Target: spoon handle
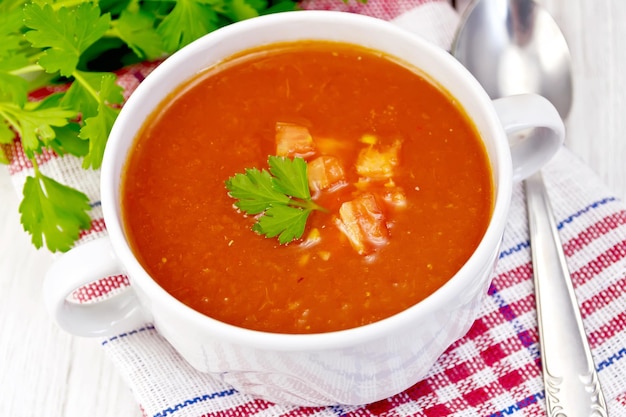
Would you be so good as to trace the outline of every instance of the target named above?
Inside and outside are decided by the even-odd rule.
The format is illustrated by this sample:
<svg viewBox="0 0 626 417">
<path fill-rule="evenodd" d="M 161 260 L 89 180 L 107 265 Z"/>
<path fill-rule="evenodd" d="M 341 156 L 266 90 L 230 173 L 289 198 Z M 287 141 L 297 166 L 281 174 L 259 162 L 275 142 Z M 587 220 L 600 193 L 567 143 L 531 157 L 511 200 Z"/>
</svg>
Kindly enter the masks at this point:
<svg viewBox="0 0 626 417">
<path fill-rule="evenodd" d="M 539 332 L 547 413 L 548 417 L 601 417 L 608 416 L 608 412 L 584 329 L 580 312 L 569 273 L 553 213 L 541 174 L 536 173 L 525 181 L 527 203 Z"/>
</svg>

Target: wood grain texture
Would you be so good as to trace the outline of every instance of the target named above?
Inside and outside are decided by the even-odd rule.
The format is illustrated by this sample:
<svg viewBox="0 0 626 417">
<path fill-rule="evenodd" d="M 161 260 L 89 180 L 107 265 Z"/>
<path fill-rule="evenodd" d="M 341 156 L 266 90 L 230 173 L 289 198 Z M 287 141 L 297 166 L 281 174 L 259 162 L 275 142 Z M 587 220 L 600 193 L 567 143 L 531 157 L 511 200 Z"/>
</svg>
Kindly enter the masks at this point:
<svg viewBox="0 0 626 417">
<path fill-rule="evenodd" d="M 43 310 L 40 282 L 53 257 L 46 252 L 33 249 L 27 235 L 22 231 L 17 213 L 18 199 L 6 171 L 0 168 L 0 416 L 24 417 L 43 416 L 84 417 L 137 417 L 142 415 L 130 391 L 95 340 L 75 338 L 58 329 Z M 567 125 L 568 130 L 567 145 L 594 169 L 619 198 L 626 199 L 626 49 L 623 44 L 626 37 L 626 2 L 619 0 L 546 0 L 539 2 L 546 6 L 562 28 L 571 49 L 574 69 L 575 95 L 574 103 Z"/>
<path fill-rule="evenodd" d="M 110 362 L 96 340 L 76 338 L 60 330 L 51 320 L 43 306 L 41 288 L 43 277 L 53 258 L 48 252 L 35 250 L 31 245 L 29 236 L 21 229 L 17 208 L 19 203 L 17 195 L 6 170 L 0 168 L 0 281 L 0 416 L 24 417 L 49 416 L 80 417 L 88 415 L 92 417 L 122 416 L 126 417 L 141 416 L 140 410 L 130 391 Z"/>
<path fill-rule="evenodd" d="M 567 130 L 566 145 L 596 171 L 610 189 L 622 200 L 626 198 L 626 70 L 626 49 L 623 44 L 626 37 L 626 2 L 613 0 L 576 1 L 556 0 L 546 0 L 542 2 L 553 16 L 562 29 L 570 48 L 572 57 L 574 88 L 574 103 L 569 117 L 566 122 Z"/>
</svg>

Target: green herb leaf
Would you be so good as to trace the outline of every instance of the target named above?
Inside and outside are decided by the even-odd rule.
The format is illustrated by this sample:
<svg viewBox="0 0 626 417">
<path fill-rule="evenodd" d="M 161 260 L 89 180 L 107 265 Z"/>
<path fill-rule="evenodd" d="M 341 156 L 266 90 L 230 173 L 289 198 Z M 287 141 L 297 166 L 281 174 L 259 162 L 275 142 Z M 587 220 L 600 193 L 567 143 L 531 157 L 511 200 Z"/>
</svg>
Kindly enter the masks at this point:
<svg viewBox="0 0 626 417">
<path fill-rule="evenodd" d="M 253 227 L 253 231 L 271 238 L 278 236 L 280 244 L 285 244 L 301 237 L 304 232 L 307 220 L 313 210 L 327 211 L 312 201 L 308 184 L 307 165 L 303 158 L 292 159 L 281 157 L 271 156 L 267 159 L 270 170 L 246 169 L 244 174 L 238 173 L 225 182 L 230 196 L 238 200 L 234 205 L 249 215 L 260 215 Z"/>
<path fill-rule="evenodd" d="M 86 141 L 79 138 L 79 135 L 81 127 L 78 123 L 70 123 L 62 127 L 57 127 L 53 128 L 56 135 L 55 139 L 48 145 L 59 155 L 70 154 L 77 157 L 83 157 L 87 155 L 89 151 L 89 142 Z"/>
<path fill-rule="evenodd" d="M 272 178 L 268 171 L 264 170 L 260 171 L 255 168 L 250 169 L 246 169 L 245 174 L 238 173 L 226 181 L 226 186 L 229 191 L 230 196 L 239 200 L 234 205 L 248 214 L 255 215 L 263 212 L 269 207 L 273 205 L 282 205 L 289 204 L 289 197 L 273 188 Z"/>
<path fill-rule="evenodd" d="M 281 12 L 298 10 L 298 1 L 290 0 L 275 0 L 277 1 L 272 1 L 270 5 L 265 9 L 258 9 L 260 15 L 264 15 L 268 14 Z"/>
<path fill-rule="evenodd" d="M 83 161 L 83 167 L 96 169 L 101 166 L 104 150 L 108 137 L 119 111 L 115 106 L 123 101 L 122 88 L 115 83 L 116 79 L 115 75 L 111 73 L 86 73 L 78 70 L 74 72 L 76 79 L 63 98 L 62 103 L 66 106 L 80 109 L 84 122 L 79 135 L 81 139 L 89 141 L 89 150 Z"/>
<path fill-rule="evenodd" d="M 24 78 L 8 73 L 0 72 L 0 96 L 4 97 L 7 101 L 15 103 L 17 106 L 22 107 L 27 102 L 28 88 L 28 83 Z"/>
<path fill-rule="evenodd" d="M 228 17 L 235 21 L 243 20 L 258 16 L 259 15 L 258 10 L 263 8 L 263 2 L 256 1 L 254 5 L 254 1 L 246 0 L 231 0 L 227 5 L 226 13 Z"/>
<path fill-rule="evenodd" d="M 154 27 L 154 16 L 146 12 L 140 10 L 131 12 L 124 10 L 120 15 L 118 19 L 112 22 L 112 27 L 115 32 L 133 51 L 140 59 L 155 59 L 161 56 L 164 51 L 163 43 L 159 35 Z"/>
<path fill-rule="evenodd" d="M 27 100 L 28 84 L 24 78 L 12 73 L 14 71 L 29 65 L 29 60 L 23 48 L 23 36 L 20 31 L 22 24 L 22 13 L 20 9 L 14 9 L 12 10 L 0 10 L 0 39 L 3 39 L 0 43 L 0 99 L 6 99 L 15 103 L 22 107 Z"/>
<path fill-rule="evenodd" d="M 100 100 L 98 104 L 97 113 L 95 116 L 87 118 L 79 134 L 80 138 L 89 140 L 89 151 L 83 161 L 83 167 L 87 168 L 91 167 L 96 169 L 101 166 L 105 148 L 109 135 L 120 109 L 113 108 L 103 99 L 108 98 L 115 98 L 115 92 L 118 87 L 115 83 L 115 77 L 111 74 L 107 74 L 101 78 L 102 83 L 99 96 Z"/>
<path fill-rule="evenodd" d="M 89 201 L 86 195 L 74 189 L 60 183 L 42 174 L 36 168 L 35 177 L 27 177 L 23 190 L 23 199 L 19 207 L 22 226 L 31 234 L 33 246 L 40 248 L 45 244 L 50 251 L 68 251 L 79 236 L 80 231 L 88 229 L 91 223 L 91 219 L 87 213 L 90 209 Z"/>
<path fill-rule="evenodd" d="M 0 164 L 9 164 L 10 161 L 3 145 L 7 145 L 12 143 L 15 137 L 14 133 L 10 128 L 6 122 L 0 120 Z"/>
<path fill-rule="evenodd" d="M 99 99 L 98 92 L 101 88 L 103 76 L 108 73 L 75 71 L 77 77 L 63 96 L 62 103 L 67 108 L 75 109 L 81 113 L 83 120 L 96 115 L 98 111 Z"/>
<path fill-rule="evenodd" d="M 120 110 L 113 109 L 105 105 L 100 105 L 97 116 L 89 118 L 85 121 L 85 125 L 81 129 L 79 137 L 83 139 L 89 139 L 89 150 L 83 161 L 82 167 L 86 169 L 89 168 L 97 169 L 101 167 L 107 140 L 108 134 L 111 130 L 115 120 Z"/>
<path fill-rule="evenodd" d="M 303 235 L 307 220 L 312 210 L 302 209 L 284 205 L 269 206 L 264 215 L 260 217 L 257 223 L 253 226 L 253 230 L 270 238 L 278 236 L 280 244 L 285 244 L 299 238 Z"/>
<path fill-rule="evenodd" d="M 56 137 L 53 127 L 59 127 L 64 126 L 69 123 L 68 119 L 74 118 L 77 114 L 75 111 L 60 107 L 48 107 L 45 101 L 40 103 L 34 102 L 29 102 L 22 108 L 15 104 L 5 102 L 0 104 L 0 115 L 4 120 L 4 122 L 10 125 L 21 135 L 22 145 L 27 156 L 32 157 L 35 152 L 39 152 L 42 146 L 47 144 Z"/>
<path fill-rule="evenodd" d="M 12 131 L 7 123 L 3 121 L 4 122 L 0 122 L 0 144 L 11 144 L 15 138 L 15 133 Z M 2 149 L 1 147 L 0 150 Z"/>
<path fill-rule="evenodd" d="M 164 41 L 164 45 L 167 52 L 172 52 L 188 44 L 209 32 L 217 28 L 218 16 L 216 12 L 211 6 L 204 1 L 200 0 L 178 0 L 171 12 L 166 16 L 158 26 L 157 31 Z"/>
<path fill-rule="evenodd" d="M 98 40 L 109 29 L 110 15 L 102 15 L 97 5 L 90 3 L 82 3 L 71 9 L 64 7 L 55 10 L 47 3 L 43 7 L 33 2 L 24 7 L 25 26 L 33 29 L 25 33 L 26 39 L 30 41 L 33 46 L 39 48 L 47 48 L 39 60 L 39 64 L 48 72 L 52 73 L 57 72 L 66 77 L 70 77 L 76 68 L 81 54 L 92 44 Z"/>
<path fill-rule="evenodd" d="M 271 174 L 275 177 L 272 180 L 273 188 L 279 192 L 299 199 L 310 200 L 311 196 L 308 183 L 307 170 L 306 162 L 301 158 L 296 158 L 292 159 L 281 157 L 269 157 L 268 162 Z"/>
<path fill-rule="evenodd" d="M 24 43 L 23 35 L 21 31 L 23 23 L 23 17 L 21 8 L 10 8 L 9 2 L 0 2 L 0 39 L 3 39 L 0 43 L 0 72 L 7 72 L 15 70 L 28 65 L 29 60 Z"/>
</svg>

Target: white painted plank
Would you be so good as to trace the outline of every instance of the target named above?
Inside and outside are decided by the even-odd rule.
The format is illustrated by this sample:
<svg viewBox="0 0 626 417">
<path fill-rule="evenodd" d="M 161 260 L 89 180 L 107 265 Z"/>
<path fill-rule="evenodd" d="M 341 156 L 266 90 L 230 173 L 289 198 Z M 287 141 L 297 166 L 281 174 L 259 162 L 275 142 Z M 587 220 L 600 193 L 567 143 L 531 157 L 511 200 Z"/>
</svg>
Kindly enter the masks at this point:
<svg viewBox="0 0 626 417">
<path fill-rule="evenodd" d="M 117 416 L 141 416 L 140 410 L 128 388 L 95 340 L 75 338 L 57 328 L 45 311 L 42 302 L 41 281 L 53 257 L 45 251 L 36 251 L 21 228 L 17 211 L 18 199 L 6 171 L 2 169 L 0 173 L 0 276 L 0 416 L 24 417 L 45 416 L 83 417 L 87 415 L 94 417 Z"/>
</svg>

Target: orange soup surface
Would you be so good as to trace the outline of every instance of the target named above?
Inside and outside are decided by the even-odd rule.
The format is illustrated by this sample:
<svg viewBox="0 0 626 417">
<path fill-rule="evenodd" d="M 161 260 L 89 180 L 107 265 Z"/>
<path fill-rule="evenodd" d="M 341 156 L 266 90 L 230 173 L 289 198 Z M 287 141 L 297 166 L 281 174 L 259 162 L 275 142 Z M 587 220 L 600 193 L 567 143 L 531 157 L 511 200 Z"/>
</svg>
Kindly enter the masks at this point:
<svg viewBox="0 0 626 417">
<path fill-rule="evenodd" d="M 379 53 L 340 43 L 309 41 L 274 45 L 242 54 L 202 73 L 173 93 L 144 124 L 125 168 L 122 191 L 123 219 L 130 244 L 145 269 L 170 294 L 194 309 L 220 321 L 247 328 L 278 333 L 317 333 L 346 329 L 378 321 L 406 309 L 433 293 L 454 275 L 475 250 L 487 227 L 493 206 L 493 185 L 487 154 L 475 128 L 450 95 L 413 70 Z M 306 159 L 312 199 L 327 211 L 314 211 L 308 218 L 302 237 L 285 244 L 251 231 L 257 217 L 239 211 L 224 182 L 249 168 L 268 169 L 268 156 Z"/>
</svg>

